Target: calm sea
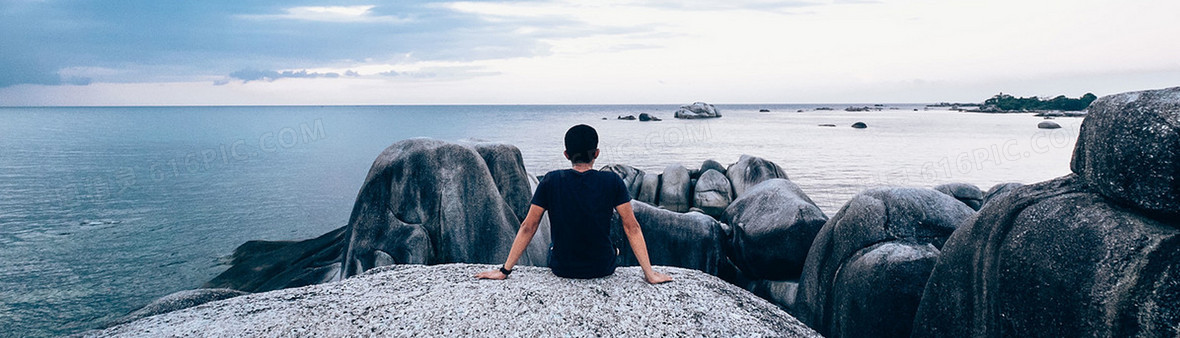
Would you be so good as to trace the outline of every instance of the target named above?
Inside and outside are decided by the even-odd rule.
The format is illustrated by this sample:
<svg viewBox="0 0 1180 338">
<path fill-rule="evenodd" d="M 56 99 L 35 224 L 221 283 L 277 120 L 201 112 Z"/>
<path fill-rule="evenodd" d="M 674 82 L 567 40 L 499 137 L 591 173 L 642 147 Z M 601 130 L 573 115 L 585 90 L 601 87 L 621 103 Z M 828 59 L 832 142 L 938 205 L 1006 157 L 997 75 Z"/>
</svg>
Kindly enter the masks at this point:
<svg viewBox="0 0 1180 338">
<path fill-rule="evenodd" d="M 673 162 L 696 168 L 706 158 L 732 164 L 742 153 L 760 156 L 776 162 L 830 215 L 860 189 L 883 185 L 931 186 L 947 182 L 970 182 L 985 189 L 999 182 L 1035 182 L 1066 174 L 1081 119 L 1058 118 L 1063 128 L 1049 132 L 1035 128 L 1041 119 L 1027 114 L 994 115 L 923 110 L 921 105 L 887 105 L 884 111 L 846 112 L 843 105 L 720 105 L 724 118 L 708 120 L 673 120 L 674 105 L 556 106 L 399 106 L 0 108 L 0 263 L 0 335 L 29 336 L 69 334 L 102 325 L 161 296 L 200 285 L 225 269 L 225 257 L 247 240 L 296 240 L 317 236 L 346 223 L 356 194 L 374 157 L 395 141 L 422 136 L 451 140 L 472 138 L 510 143 L 520 147 L 528 170 L 535 175 L 565 167 L 561 138 L 567 127 L 584 122 L 598 128 L 601 137 L 599 165 L 622 162 L 655 173 Z M 647 113 L 663 118 L 660 122 L 618 121 L 615 116 Z M 857 120 L 869 124 L 867 130 L 849 128 Z M 814 111 L 818 107 L 833 107 L 835 111 Z"/>
</svg>

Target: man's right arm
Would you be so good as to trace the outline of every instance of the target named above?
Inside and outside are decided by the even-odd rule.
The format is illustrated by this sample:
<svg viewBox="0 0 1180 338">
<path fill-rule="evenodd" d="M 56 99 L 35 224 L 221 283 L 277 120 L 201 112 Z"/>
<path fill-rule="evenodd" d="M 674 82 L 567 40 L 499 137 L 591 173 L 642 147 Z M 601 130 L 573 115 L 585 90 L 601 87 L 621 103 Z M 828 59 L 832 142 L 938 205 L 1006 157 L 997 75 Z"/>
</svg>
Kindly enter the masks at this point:
<svg viewBox="0 0 1180 338">
<path fill-rule="evenodd" d="M 631 246 L 634 254 L 644 273 L 645 279 L 652 284 L 658 284 L 671 281 L 671 277 L 665 274 L 656 271 L 652 268 L 648 254 L 644 237 L 642 231 L 634 213 L 631 203 L 628 202 L 617 205 L 616 210 L 619 214 L 623 224 L 624 231 Z"/>
</svg>

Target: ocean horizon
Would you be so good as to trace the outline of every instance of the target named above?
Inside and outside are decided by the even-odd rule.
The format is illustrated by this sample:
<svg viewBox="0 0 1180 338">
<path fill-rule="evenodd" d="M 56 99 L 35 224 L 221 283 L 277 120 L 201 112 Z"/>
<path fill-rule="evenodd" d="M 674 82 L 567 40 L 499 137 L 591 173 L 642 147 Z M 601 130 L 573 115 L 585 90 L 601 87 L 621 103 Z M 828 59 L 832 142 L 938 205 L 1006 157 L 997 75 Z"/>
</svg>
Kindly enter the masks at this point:
<svg viewBox="0 0 1180 338">
<path fill-rule="evenodd" d="M 417 136 L 453 141 L 473 139 L 512 144 L 520 149 L 527 171 L 534 176 L 570 166 L 562 156 L 561 136 L 572 124 L 590 124 L 600 131 L 602 154 L 594 167 L 623 163 L 654 174 L 675 163 L 693 169 L 709 158 L 728 165 L 744 153 L 772 160 L 830 217 L 857 192 L 877 186 L 931 187 L 941 183 L 964 182 L 986 189 L 1004 182 L 1033 183 L 1067 174 L 1081 118 L 1057 118 L 1062 129 L 1037 129 L 1042 118 L 1029 113 L 1005 114 L 964 113 L 917 104 L 881 104 L 879 111 L 851 112 L 842 109 L 875 104 L 717 104 L 723 118 L 688 121 L 672 117 L 679 104 L 627 105 L 371 105 L 59 107 L 0 107 L 0 234 L 0 279 L 0 321 L 12 323 L 10 333 L 20 336 L 65 335 L 99 327 L 168 293 L 196 288 L 224 270 L 234 248 L 249 240 L 303 240 L 345 225 L 359 189 L 374 158 L 392 143 Z M 652 114 L 663 121 L 617 120 L 617 116 Z M 853 122 L 865 122 L 867 129 L 850 128 Z"/>
</svg>

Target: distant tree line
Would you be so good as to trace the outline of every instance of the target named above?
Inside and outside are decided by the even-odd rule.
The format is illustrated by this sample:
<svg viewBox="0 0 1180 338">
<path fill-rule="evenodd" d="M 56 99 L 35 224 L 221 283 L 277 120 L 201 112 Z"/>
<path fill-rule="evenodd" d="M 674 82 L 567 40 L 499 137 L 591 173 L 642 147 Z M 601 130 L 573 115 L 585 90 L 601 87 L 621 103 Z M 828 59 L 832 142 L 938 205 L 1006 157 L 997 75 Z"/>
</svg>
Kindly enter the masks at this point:
<svg viewBox="0 0 1180 338">
<path fill-rule="evenodd" d="M 1016 97 L 1008 94 L 1000 93 L 985 101 L 981 106 L 981 110 L 990 111 L 1025 111 L 1048 110 L 1075 111 L 1085 110 L 1098 97 L 1091 93 L 1087 93 L 1079 98 L 1069 98 L 1063 95 L 1060 95 L 1051 99 L 1043 100 L 1037 97 Z"/>
</svg>

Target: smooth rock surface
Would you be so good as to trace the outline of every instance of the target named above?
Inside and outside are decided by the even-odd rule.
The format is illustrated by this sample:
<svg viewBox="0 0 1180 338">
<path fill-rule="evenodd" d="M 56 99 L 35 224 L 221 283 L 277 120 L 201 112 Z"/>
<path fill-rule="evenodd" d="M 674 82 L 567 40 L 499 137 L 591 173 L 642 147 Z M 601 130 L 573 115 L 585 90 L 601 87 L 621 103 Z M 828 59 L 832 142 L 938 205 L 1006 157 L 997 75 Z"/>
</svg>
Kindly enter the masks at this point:
<svg viewBox="0 0 1180 338">
<path fill-rule="evenodd" d="M 1042 121 L 1037 124 L 1038 129 L 1058 129 L 1062 127 L 1057 123 L 1052 121 L 1051 121 Z"/>
<path fill-rule="evenodd" d="M 747 189 L 764 181 L 775 178 L 789 179 L 783 170 L 777 164 L 759 157 L 747 155 L 741 155 L 738 161 L 728 167 L 725 173 L 729 179 L 733 187 L 734 198 L 739 198 L 744 194 Z"/>
<path fill-rule="evenodd" d="M 704 118 L 717 118 L 721 117 L 721 112 L 711 104 L 700 102 L 692 103 L 694 104 L 681 106 L 680 109 L 675 112 L 674 117 L 677 118 L 689 119 Z"/>
<path fill-rule="evenodd" d="M 1132 209 L 1119 206 L 1092 190 L 1080 177 L 1070 175 L 1058 179 L 1017 188 L 1003 197 L 991 201 L 947 240 L 926 287 L 916 318 L 913 336 L 918 337 L 1006 336 L 1065 337 L 1180 337 L 1180 222 L 1149 217 Z"/>
<path fill-rule="evenodd" d="M 726 167 L 719 162 L 711 159 L 703 161 L 699 171 L 702 176 L 708 170 L 712 169 L 724 175 L 726 172 Z"/>
<path fill-rule="evenodd" d="M 627 188 L 632 198 L 638 198 L 646 172 L 627 165 L 619 164 L 614 164 L 612 165 L 605 166 L 600 170 L 613 172 L 620 176 Z"/>
<path fill-rule="evenodd" d="M 901 242 L 883 242 L 858 251 L 839 271 L 834 280 L 833 289 L 843 291 L 833 294 L 834 315 L 829 337 L 908 337 L 913 328 L 913 315 L 917 310 L 929 275 L 938 259 L 939 250 L 931 244 L 916 244 Z"/>
<path fill-rule="evenodd" d="M 712 276 L 697 271 L 668 267 L 656 267 L 674 278 L 674 282 L 653 286 L 644 282 L 639 268 L 620 268 L 612 276 L 586 280 L 557 278 L 547 268 L 521 267 L 505 281 L 477 280 L 472 275 L 495 267 L 491 265 L 446 264 L 433 266 L 400 265 L 375 269 L 363 275 L 339 282 L 243 296 L 143 319 L 104 330 L 87 332 L 83 336 L 96 337 L 224 336 L 229 337 L 297 337 L 412 336 L 435 337 L 475 336 L 661 336 L 670 334 L 697 337 L 819 337 L 816 333 L 780 309 L 748 292 Z"/>
<path fill-rule="evenodd" d="M 867 128 L 867 124 L 863 122 L 856 122 L 852 124 L 851 127 L 857 129 L 863 129 Z"/>
<path fill-rule="evenodd" d="M 776 178 L 765 181 L 753 187 L 744 195 L 733 201 L 723 214 L 722 220 L 733 228 L 731 260 L 749 279 L 785 280 L 797 278 L 801 272 L 813 240 L 828 218 L 798 186 L 788 180 Z"/>
<path fill-rule="evenodd" d="M 1116 203 L 1151 213 L 1180 218 L 1180 87 L 1165 89 L 1126 93 L 1102 97 L 1092 103 L 1082 124 L 1074 152 L 1071 168 L 1085 183 Z"/>
<path fill-rule="evenodd" d="M 638 197 L 636 199 L 649 204 L 658 205 L 659 201 L 659 195 L 661 183 L 661 178 L 662 174 L 645 174 L 642 179 L 641 186 Z"/>
<path fill-rule="evenodd" d="M 731 185 L 725 175 L 713 169 L 709 169 L 702 174 L 694 186 L 693 200 L 695 208 L 699 208 L 702 212 L 712 217 L 719 218 L 732 201 Z"/>
<path fill-rule="evenodd" d="M 650 261 L 654 265 L 673 266 L 698 270 L 713 275 L 719 275 L 720 271 L 728 262 L 725 253 L 724 242 L 727 237 L 721 224 L 713 218 L 698 212 L 679 213 L 655 207 L 639 201 L 633 201 L 632 206 L 644 236 Z M 618 266 L 631 266 L 638 265 L 617 213 L 612 218 L 611 237 L 615 247 L 620 251 L 617 261 Z"/>
<path fill-rule="evenodd" d="M 975 185 L 967 183 L 948 183 L 935 186 L 933 189 L 948 195 L 962 202 L 972 209 L 975 210 L 979 210 L 983 203 L 984 193 Z"/>
<path fill-rule="evenodd" d="M 896 255 L 887 253 L 905 249 L 916 251 L 927 244 L 939 249 L 959 224 L 976 212 L 950 196 L 931 189 L 886 187 L 869 189 L 853 197 L 822 228 L 812 244 L 803 271 L 793 313 L 802 321 L 826 336 L 835 336 L 843 332 L 874 332 L 874 328 L 859 326 L 882 322 L 895 323 L 913 322 L 917 299 L 907 298 L 902 292 L 924 284 L 927 271 L 916 270 L 929 260 L 926 254 Z M 890 243 L 905 245 L 910 248 L 888 247 L 889 251 L 878 254 L 872 252 Z M 841 273 L 845 268 L 853 268 L 861 274 Z M 852 308 L 873 309 L 867 312 L 845 311 Z M 866 298 L 849 298 L 841 295 L 855 295 Z M 879 290 L 862 290 L 867 285 Z"/>
<path fill-rule="evenodd" d="M 679 212 L 687 212 L 692 206 L 692 185 L 690 173 L 683 165 L 677 164 L 671 164 L 666 167 L 662 173 L 658 201 L 660 206 L 672 211 Z"/>
</svg>

